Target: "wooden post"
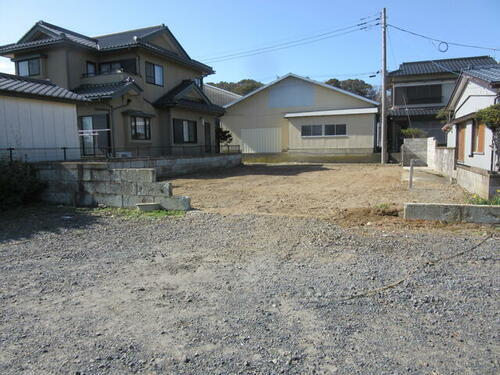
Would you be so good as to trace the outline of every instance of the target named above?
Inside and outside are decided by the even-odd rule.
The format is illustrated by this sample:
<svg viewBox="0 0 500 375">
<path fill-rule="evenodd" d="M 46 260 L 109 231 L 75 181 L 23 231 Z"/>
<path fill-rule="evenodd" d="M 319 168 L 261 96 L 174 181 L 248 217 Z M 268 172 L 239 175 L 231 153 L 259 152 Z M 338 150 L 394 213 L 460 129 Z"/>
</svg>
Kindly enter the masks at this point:
<svg viewBox="0 0 500 375">
<path fill-rule="evenodd" d="M 409 190 L 412 190 L 413 186 L 413 178 L 414 164 L 414 160 L 416 159 L 410 159 L 410 163 L 409 180 Z"/>
</svg>

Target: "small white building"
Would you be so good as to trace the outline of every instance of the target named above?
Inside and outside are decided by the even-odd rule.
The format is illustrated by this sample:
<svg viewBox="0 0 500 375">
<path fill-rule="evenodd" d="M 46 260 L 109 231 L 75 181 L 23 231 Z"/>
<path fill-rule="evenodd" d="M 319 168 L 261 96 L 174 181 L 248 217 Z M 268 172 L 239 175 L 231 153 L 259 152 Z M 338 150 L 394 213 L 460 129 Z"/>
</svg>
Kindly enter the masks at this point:
<svg viewBox="0 0 500 375">
<path fill-rule="evenodd" d="M 447 132 L 447 148 L 455 148 L 456 170 L 457 182 L 468 190 L 484 197 L 492 197 L 500 187 L 500 180 L 496 166 L 496 160 L 491 130 L 475 119 L 475 114 L 479 110 L 500 102 L 500 64 L 481 66 L 464 70 L 461 75 L 450 98 L 447 109 L 453 111 L 453 120 L 444 127 Z"/>
<path fill-rule="evenodd" d="M 0 73 L 0 157 L 29 161 L 80 159 L 80 142 L 78 134 L 76 104 L 77 102 L 88 101 L 84 97 L 60 87 L 48 81 Z"/>
</svg>

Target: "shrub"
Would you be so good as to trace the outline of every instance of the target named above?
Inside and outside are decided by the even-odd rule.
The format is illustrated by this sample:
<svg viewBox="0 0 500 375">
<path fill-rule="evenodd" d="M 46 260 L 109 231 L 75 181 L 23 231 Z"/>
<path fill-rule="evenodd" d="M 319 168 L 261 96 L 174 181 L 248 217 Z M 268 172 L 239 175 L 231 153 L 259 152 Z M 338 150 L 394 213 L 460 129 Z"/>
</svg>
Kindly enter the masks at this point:
<svg viewBox="0 0 500 375">
<path fill-rule="evenodd" d="M 217 142 L 227 145 L 231 143 L 233 139 L 232 135 L 230 131 L 219 127 L 220 128 L 216 128 L 216 136 Z"/>
<path fill-rule="evenodd" d="M 401 132 L 404 138 L 425 138 L 427 134 L 426 132 L 420 129 L 416 128 L 409 128 L 407 129 L 402 129 Z"/>
<path fill-rule="evenodd" d="M 0 159 L 0 210 L 4 210 L 16 205 L 29 203 L 37 199 L 39 195 L 46 185 L 40 181 L 37 176 L 36 171 L 31 164 L 19 161 L 11 161 Z"/>
<path fill-rule="evenodd" d="M 482 198 L 476 194 L 473 195 L 468 198 L 469 203 L 477 205 L 500 205 L 500 191 L 497 191 L 497 194 L 491 199 L 486 199 Z"/>
<path fill-rule="evenodd" d="M 482 122 L 492 131 L 493 141 L 494 150 L 496 155 L 496 170 L 500 172 L 500 103 L 498 104 L 492 105 L 476 112 L 476 116 L 477 121 Z"/>
</svg>

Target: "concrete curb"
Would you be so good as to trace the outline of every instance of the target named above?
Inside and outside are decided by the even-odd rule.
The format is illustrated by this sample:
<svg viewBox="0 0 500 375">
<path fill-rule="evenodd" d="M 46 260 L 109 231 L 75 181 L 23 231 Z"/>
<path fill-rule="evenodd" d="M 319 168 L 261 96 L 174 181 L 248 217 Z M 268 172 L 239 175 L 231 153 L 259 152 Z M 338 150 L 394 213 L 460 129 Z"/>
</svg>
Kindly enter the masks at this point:
<svg viewBox="0 0 500 375">
<path fill-rule="evenodd" d="M 425 220 L 451 222 L 462 222 L 486 224 L 500 224 L 500 206 L 496 205 L 479 205 L 457 204 L 416 203 L 406 203 L 404 206 L 404 218 L 407 220 Z"/>
</svg>

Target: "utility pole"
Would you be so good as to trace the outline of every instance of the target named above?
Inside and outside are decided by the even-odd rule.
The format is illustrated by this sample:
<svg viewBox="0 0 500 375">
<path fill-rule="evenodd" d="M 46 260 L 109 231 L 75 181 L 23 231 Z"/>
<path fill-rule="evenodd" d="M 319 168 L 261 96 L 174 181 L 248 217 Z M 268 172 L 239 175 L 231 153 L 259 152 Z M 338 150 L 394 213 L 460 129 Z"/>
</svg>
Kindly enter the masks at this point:
<svg viewBox="0 0 500 375">
<path fill-rule="evenodd" d="M 381 93 L 381 134 L 380 138 L 381 146 L 381 164 L 385 164 L 388 160 L 387 145 L 387 116 L 386 112 L 387 106 L 386 99 L 387 101 L 386 92 L 387 91 L 386 84 L 387 63 L 386 60 L 386 31 L 387 27 L 386 20 L 386 8 L 383 8 L 381 14 L 382 38 L 382 63 L 381 74 L 382 78 Z"/>
</svg>

